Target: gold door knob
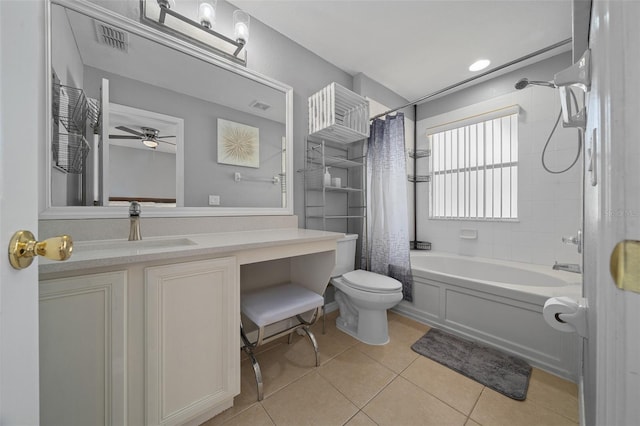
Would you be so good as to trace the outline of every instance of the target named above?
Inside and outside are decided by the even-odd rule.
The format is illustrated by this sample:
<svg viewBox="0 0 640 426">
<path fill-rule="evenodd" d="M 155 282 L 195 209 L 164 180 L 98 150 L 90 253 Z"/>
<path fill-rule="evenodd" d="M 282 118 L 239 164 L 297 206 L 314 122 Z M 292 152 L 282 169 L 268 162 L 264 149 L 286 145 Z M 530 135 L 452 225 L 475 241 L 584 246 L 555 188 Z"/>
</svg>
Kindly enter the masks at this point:
<svg viewBox="0 0 640 426">
<path fill-rule="evenodd" d="M 71 237 L 67 235 L 63 235 L 58 237 L 53 237 L 40 242 L 36 241 L 34 235 L 29 231 L 22 230 L 15 233 L 10 241 L 9 248 L 9 256 L 10 264 L 16 269 L 23 269 L 29 266 L 32 262 L 35 256 L 42 256 L 48 259 L 62 261 L 67 259 L 72 255 L 73 247 L 73 242 Z"/>
<path fill-rule="evenodd" d="M 629 291 L 640 293 L 640 241 L 634 240 L 625 240 L 618 243 L 613 250 L 610 260 L 610 272 L 618 288 Z"/>
</svg>

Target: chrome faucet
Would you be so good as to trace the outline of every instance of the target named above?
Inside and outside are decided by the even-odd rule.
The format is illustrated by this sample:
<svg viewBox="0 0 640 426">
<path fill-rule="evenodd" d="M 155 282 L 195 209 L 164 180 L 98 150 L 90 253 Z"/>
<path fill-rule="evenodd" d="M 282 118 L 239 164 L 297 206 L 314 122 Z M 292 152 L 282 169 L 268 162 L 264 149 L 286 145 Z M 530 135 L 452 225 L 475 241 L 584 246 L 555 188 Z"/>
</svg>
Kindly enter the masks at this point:
<svg viewBox="0 0 640 426">
<path fill-rule="evenodd" d="M 129 208 L 130 226 L 130 232 L 128 240 L 131 241 L 137 241 L 142 239 L 141 235 L 140 224 L 140 218 L 141 208 L 140 204 L 136 201 L 132 201 Z"/>
<path fill-rule="evenodd" d="M 556 261 L 552 268 L 554 270 L 558 270 L 576 273 L 581 273 L 581 266 L 578 264 L 559 263 Z"/>
</svg>

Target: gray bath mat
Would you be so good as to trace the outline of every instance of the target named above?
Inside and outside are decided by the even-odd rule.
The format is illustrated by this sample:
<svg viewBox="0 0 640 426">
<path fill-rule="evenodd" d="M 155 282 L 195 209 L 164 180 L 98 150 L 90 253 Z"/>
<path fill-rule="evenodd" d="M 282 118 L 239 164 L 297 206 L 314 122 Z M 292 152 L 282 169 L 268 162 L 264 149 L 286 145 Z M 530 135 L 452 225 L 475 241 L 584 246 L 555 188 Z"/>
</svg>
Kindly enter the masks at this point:
<svg viewBox="0 0 640 426">
<path fill-rule="evenodd" d="M 522 400 L 526 398 L 531 370 L 530 365 L 524 361 L 491 348 L 481 346 L 476 343 L 462 339 L 437 329 L 431 329 L 411 347 L 415 352 L 434 360 L 486 386 L 515 400 Z"/>
</svg>

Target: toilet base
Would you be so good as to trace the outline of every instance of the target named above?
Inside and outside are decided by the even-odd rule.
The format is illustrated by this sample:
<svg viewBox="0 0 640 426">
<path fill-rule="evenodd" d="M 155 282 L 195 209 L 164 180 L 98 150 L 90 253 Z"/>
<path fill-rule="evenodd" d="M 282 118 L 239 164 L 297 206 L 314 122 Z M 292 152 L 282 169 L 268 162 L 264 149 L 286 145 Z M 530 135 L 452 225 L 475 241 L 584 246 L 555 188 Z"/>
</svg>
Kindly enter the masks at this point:
<svg viewBox="0 0 640 426">
<path fill-rule="evenodd" d="M 386 332 L 384 336 L 377 336 L 373 339 L 367 339 L 367 340 L 359 335 L 356 326 L 350 326 L 343 321 L 339 316 L 336 320 L 336 327 L 343 332 L 360 341 L 366 344 L 379 346 L 387 344 L 390 340 L 388 336 L 388 332 Z M 386 325 L 386 315 L 385 317 L 385 327 Z"/>
</svg>

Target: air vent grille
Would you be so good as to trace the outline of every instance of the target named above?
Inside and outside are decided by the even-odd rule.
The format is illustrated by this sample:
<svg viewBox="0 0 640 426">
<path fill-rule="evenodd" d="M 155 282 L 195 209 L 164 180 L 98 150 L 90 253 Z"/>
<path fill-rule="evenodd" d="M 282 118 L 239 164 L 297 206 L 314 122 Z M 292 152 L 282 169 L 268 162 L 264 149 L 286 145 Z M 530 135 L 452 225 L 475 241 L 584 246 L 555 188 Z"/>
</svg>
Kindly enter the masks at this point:
<svg viewBox="0 0 640 426">
<path fill-rule="evenodd" d="M 251 107 L 259 109 L 263 111 L 265 111 L 272 107 L 271 106 L 271 105 L 261 101 L 255 100 L 250 105 Z"/>
<path fill-rule="evenodd" d="M 128 52 L 129 41 L 129 37 L 128 33 L 99 21 L 94 21 L 96 32 L 98 42 L 113 48 L 124 52 Z"/>
</svg>

